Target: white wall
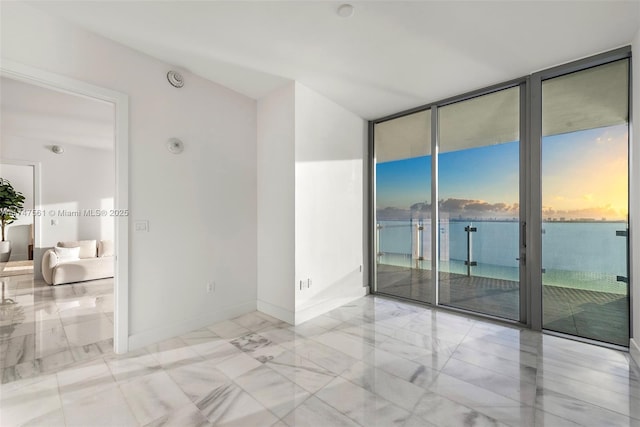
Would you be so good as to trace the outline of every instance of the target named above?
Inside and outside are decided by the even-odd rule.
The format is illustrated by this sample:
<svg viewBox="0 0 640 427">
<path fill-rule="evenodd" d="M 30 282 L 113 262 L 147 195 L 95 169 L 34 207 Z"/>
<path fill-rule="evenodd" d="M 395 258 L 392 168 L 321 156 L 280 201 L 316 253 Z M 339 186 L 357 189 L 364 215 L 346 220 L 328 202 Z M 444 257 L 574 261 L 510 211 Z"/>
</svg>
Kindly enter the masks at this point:
<svg viewBox="0 0 640 427">
<path fill-rule="evenodd" d="M 130 233 L 129 256 L 130 349 L 255 309 L 256 299 L 257 232 L 256 227 L 256 102 L 246 97 L 184 71 L 185 87 L 177 90 L 168 84 L 166 74 L 172 66 L 48 16 L 20 2 L 2 2 L 1 53 L 4 58 L 128 94 L 130 102 L 129 203 L 131 220 L 149 220 L 149 232 Z M 164 145 L 170 137 L 181 137 L 187 146 L 181 155 L 172 155 Z M 206 283 L 211 280 L 216 281 L 216 292 L 206 294 Z"/>
<path fill-rule="evenodd" d="M 296 138 L 295 163 L 295 211 L 296 282 L 303 281 L 303 289 L 296 288 L 296 323 L 302 322 L 363 295 L 366 291 L 364 284 L 365 271 L 363 267 L 363 167 L 365 156 L 363 149 L 366 138 L 366 121 L 303 85 L 295 83 L 295 134 Z M 306 279 L 311 279 L 311 285 L 305 288 Z"/>
<path fill-rule="evenodd" d="M 294 323 L 295 305 L 295 254 L 294 233 L 295 215 L 294 188 L 295 179 L 294 146 L 295 142 L 294 127 L 295 118 L 294 107 L 294 84 L 290 83 L 258 101 L 257 149 L 258 211 L 258 309 L 290 323 Z"/>
<path fill-rule="evenodd" d="M 33 185 L 34 171 L 32 166 L 11 164 L 0 164 L 0 176 L 10 181 L 15 190 L 21 193 L 25 198 L 23 205 L 24 210 L 34 209 L 34 189 Z M 24 214 L 19 216 L 14 222 L 6 227 L 5 231 L 7 240 L 11 241 L 12 248 L 10 261 L 28 260 L 28 245 L 32 242 L 31 233 L 31 227 L 33 223 L 33 216 Z M 2 152 L 3 146 L 2 141 L 5 139 L 0 136 L 0 159 L 3 158 Z M 4 131 L 4 126 L 0 123 L 0 130 Z M 1 122 L 2 116 L 0 113 L 0 120 Z"/>
<path fill-rule="evenodd" d="M 291 83 L 258 101 L 258 309 L 290 323 L 298 324 L 366 294 L 367 290 L 363 285 L 363 173 L 366 124 L 363 119 L 299 83 Z"/>
<path fill-rule="evenodd" d="M 632 332 L 632 337 L 630 345 L 630 352 L 635 361 L 640 365 L 640 309 L 640 29 L 636 34 L 632 42 L 632 104 L 631 155 L 631 176 L 630 199 L 630 222 L 631 230 L 630 234 L 631 242 L 631 272 Z"/>
</svg>

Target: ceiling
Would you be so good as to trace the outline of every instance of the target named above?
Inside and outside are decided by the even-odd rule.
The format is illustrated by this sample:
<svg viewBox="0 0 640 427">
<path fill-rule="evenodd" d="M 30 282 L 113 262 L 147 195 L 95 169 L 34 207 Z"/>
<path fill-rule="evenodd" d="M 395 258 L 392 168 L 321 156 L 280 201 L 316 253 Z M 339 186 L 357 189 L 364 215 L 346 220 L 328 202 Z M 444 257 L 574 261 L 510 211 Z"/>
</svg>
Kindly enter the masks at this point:
<svg viewBox="0 0 640 427">
<path fill-rule="evenodd" d="M 356 7 L 352 17 L 342 18 L 335 12 L 342 2 L 322 1 L 59 1 L 28 1 L 47 12 L 109 38 L 257 99 L 291 80 L 296 80 L 333 100 L 364 118 L 373 119 L 450 96 L 522 76 L 541 69 L 628 44 L 640 26 L 640 1 L 412 1 L 384 1 L 350 2 Z"/>
<path fill-rule="evenodd" d="M 114 129 L 115 117 L 114 105 L 109 103 L 53 90 L 3 77 L 0 80 L 0 100 L 2 137 L 10 136 L 32 141 L 40 141 L 44 146 L 59 145 L 65 146 L 73 145 L 106 150 L 113 150 L 115 137 Z"/>
</svg>

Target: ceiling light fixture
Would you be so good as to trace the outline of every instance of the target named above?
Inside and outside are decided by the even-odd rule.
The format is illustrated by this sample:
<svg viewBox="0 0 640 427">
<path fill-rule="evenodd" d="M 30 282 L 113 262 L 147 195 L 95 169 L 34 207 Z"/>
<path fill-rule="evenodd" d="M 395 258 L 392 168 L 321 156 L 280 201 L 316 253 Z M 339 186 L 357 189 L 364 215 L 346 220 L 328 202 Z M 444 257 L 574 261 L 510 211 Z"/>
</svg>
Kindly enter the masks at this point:
<svg viewBox="0 0 640 427">
<path fill-rule="evenodd" d="M 51 151 L 56 154 L 63 154 L 64 152 L 64 148 L 61 146 L 57 145 L 53 145 L 51 148 Z"/>
<path fill-rule="evenodd" d="M 348 18 L 354 15 L 354 6 L 350 4 L 342 4 L 342 5 L 338 7 L 337 12 L 338 15 L 343 18 Z"/>
<path fill-rule="evenodd" d="M 184 149 L 184 143 L 178 138 L 170 138 L 167 142 L 167 148 L 171 153 L 176 154 L 180 154 Z"/>
</svg>

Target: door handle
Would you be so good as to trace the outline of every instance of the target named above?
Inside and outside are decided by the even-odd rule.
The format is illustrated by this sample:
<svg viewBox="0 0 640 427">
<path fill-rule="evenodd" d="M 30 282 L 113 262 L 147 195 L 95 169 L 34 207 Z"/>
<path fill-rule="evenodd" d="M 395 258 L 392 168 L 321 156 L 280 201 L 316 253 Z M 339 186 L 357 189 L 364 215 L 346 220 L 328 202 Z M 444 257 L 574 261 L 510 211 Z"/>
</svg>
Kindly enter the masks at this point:
<svg viewBox="0 0 640 427">
<path fill-rule="evenodd" d="M 522 237 L 523 247 L 525 248 L 527 247 L 526 238 L 526 222 L 523 221 L 522 226 Z"/>
</svg>

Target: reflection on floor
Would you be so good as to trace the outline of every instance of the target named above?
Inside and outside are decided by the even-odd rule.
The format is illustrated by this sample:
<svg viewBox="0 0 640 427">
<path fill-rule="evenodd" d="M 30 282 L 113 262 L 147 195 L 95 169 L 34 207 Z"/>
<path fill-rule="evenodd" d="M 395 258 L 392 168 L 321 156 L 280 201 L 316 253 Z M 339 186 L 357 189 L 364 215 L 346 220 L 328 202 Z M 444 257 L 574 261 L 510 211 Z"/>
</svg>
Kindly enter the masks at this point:
<svg viewBox="0 0 640 427">
<path fill-rule="evenodd" d="M 24 261 L 11 261 L 0 265 L 0 277 L 4 277 L 20 275 L 29 275 L 33 274 L 33 260 L 26 260 Z"/>
<path fill-rule="evenodd" d="M 22 378 L 34 376 L 101 355 L 113 351 L 113 279 L 105 279 L 66 285 L 50 286 L 42 282 L 34 282 L 33 276 L 12 276 L 1 278 L 4 294 L 3 300 L 0 304 L 0 365 L 3 383 Z"/>
<path fill-rule="evenodd" d="M 77 361 L 66 363 L 38 363 L 39 370 L 9 370 L 0 389 L 0 423 L 3 427 L 23 425 L 72 426 L 106 425 L 115 426 L 402 426 L 571 426 L 636 425 L 640 423 L 640 373 L 628 354 L 448 312 L 369 295 L 294 328 L 257 311 L 225 321 L 119 356 L 100 345 L 81 354 Z M 51 295 L 61 315 L 76 300 L 78 311 L 89 292 L 87 283 L 81 287 L 57 288 Z M 48 316 L 56 309 L 39 297 L 32 307 L 23 299 L 24 312 L 34 312 L 36 342 L 42 338 Z"/>
<path fill-rule="evenodd" d="M 629 337 L 628 299 L 625 295 L 545 285 L 543 294 L 544 328 L 555 331 L 620 345 L 627 346 Z M 517 282 L 506 280 L 462 275 L 440 272 L 440 298 L 441 304 L 514 320 L 519 320 L 519 286 Z M 431 271 L 379 264 L 378 269 L 378 291 L 385 294 L 431 303 L 433 292 Z"/>
</svg>

